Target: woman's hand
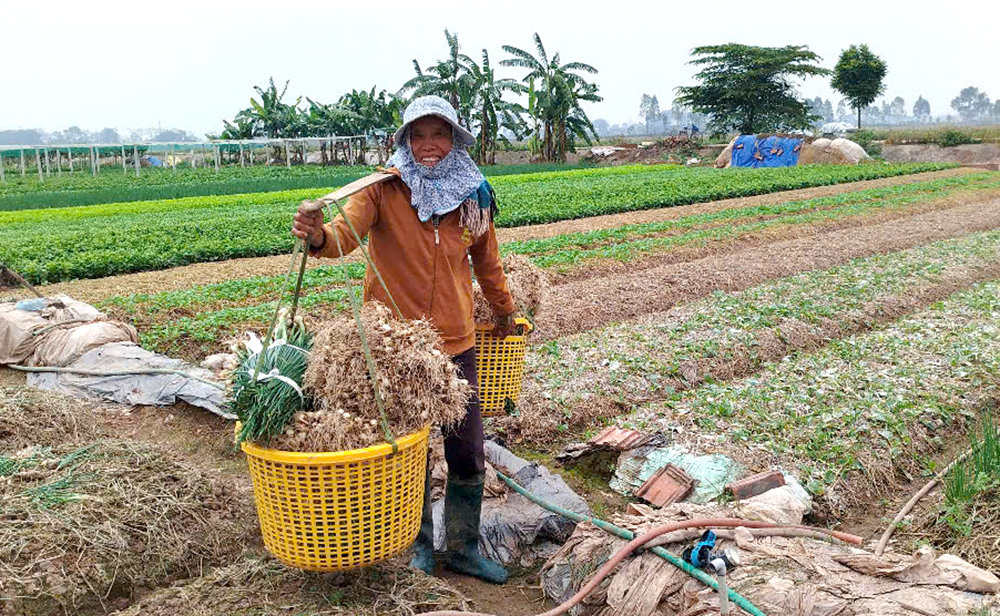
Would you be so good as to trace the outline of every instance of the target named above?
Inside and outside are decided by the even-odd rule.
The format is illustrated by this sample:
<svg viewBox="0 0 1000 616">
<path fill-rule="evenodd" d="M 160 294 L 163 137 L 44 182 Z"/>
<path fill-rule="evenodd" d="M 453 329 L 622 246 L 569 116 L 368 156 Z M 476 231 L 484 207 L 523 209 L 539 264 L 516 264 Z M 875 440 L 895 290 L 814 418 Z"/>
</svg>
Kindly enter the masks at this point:
<svg viewBox="0 0 1000 616">
<path fill-rule="evenodd" d="M 293 235 L 307 241 L 309 247 L 318 248 L 325 242 L 325 238 L 322 227 L 323 223 L 323 210 L 309 211 L 306 208 L 307 203 L 303 203 L 293 218 L 293 225 L 291 232 Z"/>
<path fill-rule="evenodd" d="M 501 316 L 499 315 L 494 315 L 494 327 L 492 331 L 492 335 L 499 338 L 504 338 L 516 334 L 515 313 Z"/>
</svg>

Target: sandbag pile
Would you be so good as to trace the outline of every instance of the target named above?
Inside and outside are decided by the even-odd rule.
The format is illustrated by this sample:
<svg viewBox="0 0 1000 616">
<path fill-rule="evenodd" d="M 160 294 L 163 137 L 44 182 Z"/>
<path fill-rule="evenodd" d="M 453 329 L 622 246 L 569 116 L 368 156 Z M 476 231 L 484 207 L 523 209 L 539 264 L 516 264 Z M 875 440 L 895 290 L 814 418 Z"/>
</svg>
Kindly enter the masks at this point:
<svg viewBox="0 0 1000 616">
<path fill-rule="evenodd" d="M 859 144 L 844 138 L 833 139 L 821 138 L 809 142 L 803 143 L 799 155 L 797 165 L 818 164 L 856 164 L 870 158 L 863 148 Z M 734 138 L 720 154 L 715 161 L 715 168 L 730 168 L 732 161 L 732 154 L 737 138 Z"/>
<path fill-rule="evenodd" d="M 65 296 L 58 296 L 49 298 L 0 303 L 0 364 L 12 364 L 61 367 L 69 365 L 91 350 L 115 342 L 140 342 L 135 328 L 128 324 L 107 320 L 104 314 L 92 306 Z"/>
<path fill-rule="evenodd" d="M 396 319 L 385 305 L 373 301 L 363 305 L 361 319 L 378 379 L 378 388 L 384 404 L 390 429 L 397 439 L 430 424 L 449 427 L 464 417 L 473 387 L 460 377 L 457 368 L 449 356 L 440 351 L 441 338 L 428 320 L 410 321 Z M 284 450 L 310 452 L 341 451 L 367 447 L 386 441 L 361 339 L 353 316 L 347 315 L 320 326 L 313 340 L 311 354 L 304 379 L 305 393 L 313 398 L 313 409 L 297 412 L 282 434 L 271 440 L 269 447 Z"/>
</svg>

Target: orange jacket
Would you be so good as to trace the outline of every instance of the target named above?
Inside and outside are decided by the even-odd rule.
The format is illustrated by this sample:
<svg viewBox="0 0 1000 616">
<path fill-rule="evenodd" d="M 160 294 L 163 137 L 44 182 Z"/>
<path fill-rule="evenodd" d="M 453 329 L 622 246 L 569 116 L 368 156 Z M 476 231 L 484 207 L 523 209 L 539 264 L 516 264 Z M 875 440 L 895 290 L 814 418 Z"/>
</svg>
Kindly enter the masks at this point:
<svg viewBox="0 0 1000 616">
<path fill-rule="evenodd" d="M 488 232 L 473 240 L 468 232 L 459 225 L 459 209 L 422 223 L 411 205 L 409 188 L 399 179 L 391 179 L 367 188 L 351 197 L 344 209 L 360 236 L 369 235 L 368 251 L 405 319 L 429 318 L 442 336 L 446 354 L 457 355 L 474 346 L 472 283 L 469 261 L 471 257 L 477 280 L 495 313 L 501 316 L 513 313 L 515 308 L 501 264 L 495 230 L 491 222 Z M 323 226 L 325 240 L 321 247 L 310 252 L 315 256 L 334 258 L 339 256 L 335 232 L 346 255 L 359 246 L 350 228 L 339 214 L 333 221 Z M 364 301 L 375 299 L 392 308 L 384 288 L 369 265 L 364 278 Z"/>
</svg>

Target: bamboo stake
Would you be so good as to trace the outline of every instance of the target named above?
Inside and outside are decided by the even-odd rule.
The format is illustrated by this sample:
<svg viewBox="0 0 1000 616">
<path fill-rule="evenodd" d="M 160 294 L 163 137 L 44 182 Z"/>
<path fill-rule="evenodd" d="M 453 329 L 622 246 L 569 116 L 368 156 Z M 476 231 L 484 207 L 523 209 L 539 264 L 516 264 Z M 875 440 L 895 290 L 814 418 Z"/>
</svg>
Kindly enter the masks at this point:
<svg viewBox="0 0 1000 616">
<path fill-rule="evenodd" d="M 244 156 L 243 145 L 241 142 L 239 145 L 239 154 L 240 164 L 241 168 L 246 166 L 245 165 Z"/>
<path fill-rule="evenodd" d="M 127 175 L 127 168 L 126 159 L 127 161 L 126 154 L 125 146 L 124 143 L 121 147 L 121 151 L 122 163 L 123 173 Z"/>
<path fill-rule="evenodd" d="M 44 178 L 41 161 L 39 150 L 38 148 L 33 149 L 35 152 L 36 164 L 39 178 L 40 182 L 44 183 Z"/>
<path fill-rule="evenodd" d="M 43 156 L 45 171 L 45 175 L 47 178 L 51 177 L 50 160 L 49 152 L 47 148 L 43 148 L 42 153 L 43 151 Z"/>
<path fill-rule="evenodd" d="M 965 460 L 975 451 L 977 447 L 973 446 L 955 459 L 931 480 L 907 502 L 884 532 L 875 550 L 875 556 L 881 556 L 897 526 L 913 508 L 921 498 L 929 492 L 957 465 L 961 463 Z"/>
<path fill-rule="evenodd" d="M 176 160 L 175 145 L 170 143 L 170 150 L 171 160 L 172 172 L 176 172 Z"/>
<path fill-rule="evenodd" d="M 5 183 L 6 183 L 5 175 L 4 170 L 4 158 L 0 152 L 0 182 Z"/>
<path fill-rule="evenodd" d="M 284 141 L 284 147 L 286 162 L 286 166 L 289 170 L 291 167 L 291 163 L 289 151 L 289 146 L 287 141 L 288 140 Z"/>
<path fill-rule="evenodd" d="M 37 298 L 43 298 L 43 295 L 36 290 L 28 281 L 15 271 L 3 264 L 0 264 L 0 271 L 6 271 L 16 280 L 32 292 Z"/>
<path fill-rule="evenodd" d="M 135 170 L 135 174 L 138 178 L 140 174 L 140 164 L 139 160 L 137 144 L 134 144 L 133 149 L 133 159 Z"/>
<path fill-rule="evenodd" d="M 57 175 L 61 177 L 61 152 L 59 148 L 56 148 L 55 154 L 56 154 Z"/>
<path fill-rule="evenodd" d="M 73 174 L 73 164 L 72 147 L 68 147 L 68 160 L 69 174 Z"/>
<path fill-rule="evenodd" d="M 24 177 L 26 173 L 25 166 L 24 150 L 22 148 L 20 151 L 20 172 L 22 177 Z"/>
<path fill-rule="evenodd" d="M 217 145 L 214 148 L 215 172 L 218 174 L 220 171 L 221 147 Z"/>
</svg>

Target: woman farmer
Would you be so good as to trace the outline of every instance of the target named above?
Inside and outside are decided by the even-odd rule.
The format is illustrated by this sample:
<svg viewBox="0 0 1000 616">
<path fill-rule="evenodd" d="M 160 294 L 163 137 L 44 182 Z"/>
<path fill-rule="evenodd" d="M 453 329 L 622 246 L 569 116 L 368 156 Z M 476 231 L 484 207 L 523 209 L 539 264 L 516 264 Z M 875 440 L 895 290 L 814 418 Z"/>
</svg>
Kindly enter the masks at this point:
<svg viewBox="0 0 1000 616">
<path fill-rule="evenodd" d="M 404 319 L 429 318 L 443 338 L 445 352 L 450 353 L 464 380 L 477 385 L 470 258 L 478 281 L 495 314 L 495 336 L 512 334 L 515 307 L 501 266 L 493 221 L 495 208 L 490 187 L 466 150 L 476 143 L 472 134 L 458 124 L 456 113 L 447 101 L 437 96 L 424 96 L 413 100 L 404 112 L 404 122 L 393 138 L 398 148 L 387 164 L 388 170 L 397 177 L 355 193 L 343 210 L 360 236 L 368 235 L 370 256 Z M 484 558 L 479 551 L 479 528 L 485 476 L 484 435 L 478 393 L 474 393 L 460 426 L 445 433 L 444 448 L 449 470 L 445 500 L 446 551 L 445 564 L 449 569 L 496 583 L 506 582 L 507 572 L 498 564 Z M 308 241 L 313 256 L 339 257 L 338 241 L 345 255 L 357 247 L 357 240 L 342 215 L 324 226 L 322 211 L 310 212 L 301 209 L 294 217 L 293 235 Z M 429 464 L 422 519 L 411 565 L 431 574 L 434 564 Z M 391 306 L 388 295 L 369 266 L 365 276 L 364 301 L 376 300 Z"/>
</svg>

